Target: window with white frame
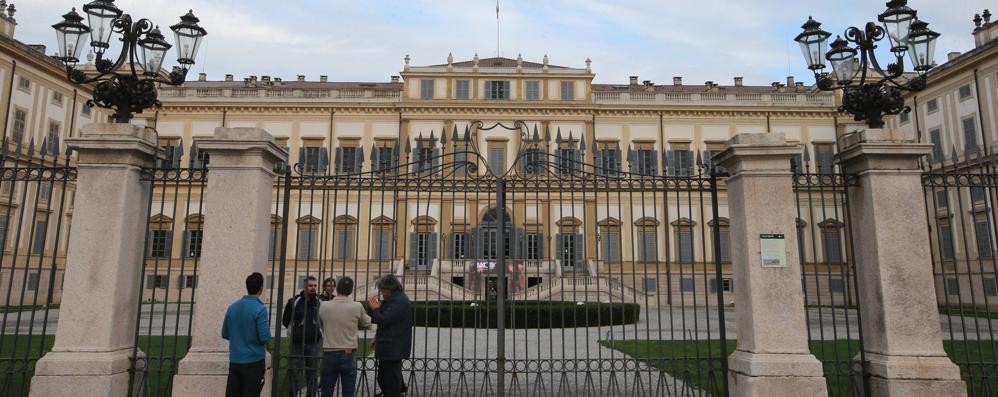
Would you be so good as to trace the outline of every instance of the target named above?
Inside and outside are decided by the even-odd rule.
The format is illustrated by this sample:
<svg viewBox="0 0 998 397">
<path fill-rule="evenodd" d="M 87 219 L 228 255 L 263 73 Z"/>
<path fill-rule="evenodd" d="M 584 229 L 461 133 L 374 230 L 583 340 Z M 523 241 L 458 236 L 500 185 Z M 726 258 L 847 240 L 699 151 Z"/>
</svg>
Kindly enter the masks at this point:
<svg viewBox="0 0 998 397">
<path fill-rule="evenodd" d="M 52 95 L 52 103 L 57 106 L 62 107 L 64 101 L 64 97 L 63 93 L 59 92 L 53 92 Z"/>
<path fill-rule="evenodd" d="M 959 86 L 958 92 L 960 100 L 970 98 L 972 95 L 972 88 L 970 84 L 967 84 L 960 87 Z"/>
<path fill-rule="evenodd" d="M 562 81 L 560 85 L 561 100 L 568 101 L 575 100 L 575 85 L 574 81 Z"/>
<path fill-rule="evenodd" d="M 17 87 L 22 90 L 30 90 L 31 85 L 31 81 L 27 78 L 25 77 L 19 77 Z"/>
<path fill-rule="evenodd" d="M 456 99 L 470 99 L 470 80 L 456 80 L 456 88 L 455 95 Z"/>
<path fill-rule="evenodd" d="M 485 93 L 486 99 L 497 100 L 504 100 L 509 99 L 509 93 L 510 82 L 507 80 L 498 80 L 494 81 L 485 81 Z"/>
<path fill-rule="evenodd" d="M 424 79 L 420 81 L 420 99 L 434 99 L 434 80 L 430 79 Z"/>
<path fill-rule="evenodd" d="M 934 112 L 938 110 L 938 100 L 934 98 L 935 99 L 931 99 L 926 102 L 926 108 L 928 112 Z"/>
<path fill-rule="evenodd" d="M 11 137 L 15 145 L 18 143 L 23 142 L 26 127 L 27 113 L 25 110 L 19 109 L 15 109 L 14 114 L 14 119 Z"/>
<path fill-rule="evenodd" d="M 973 116 L 962 119 L 962 127 L 965 144 L 965 150 L 968 152 L 975 152 L 978 148 L 978 144 L 976 126 L 976 117 Z"/>
<path fill-rule="evenodd" d="M 540 100 L 540 81 L 532 80 L 528 80 L 526 83 L 526 100 Z"/>
</svg>

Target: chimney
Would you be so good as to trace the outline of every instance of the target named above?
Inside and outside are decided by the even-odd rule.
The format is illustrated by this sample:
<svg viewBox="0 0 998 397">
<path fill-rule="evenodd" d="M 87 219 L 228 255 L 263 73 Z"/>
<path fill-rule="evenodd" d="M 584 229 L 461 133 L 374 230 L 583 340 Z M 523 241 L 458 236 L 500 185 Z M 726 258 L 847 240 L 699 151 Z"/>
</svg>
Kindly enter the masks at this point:
<svg viewBox="0 0 998 397">
<path fill-rule="evenodd" d="M 795 89 L 798 92 L 802 92 L 806 91 L 806 89 L 803 82 L 796 82 Z"/>
<path fill-rule="evenodd" d="M 743 86 L 743 77 L 734 77 L 734 84 L 736 87 L 740 87 Z"/>
<path fill-rule="evenodd" d="M 0 2 L 0 36 L 5 36 L 9 38 L 13 38 L 15 29 L 17 23 L 14 17 L 16 10 L 14 4 L 10 4 L 5 10 L 3 5 L 7 2 L 6 1 Z"/>
<path fill-rule="evenodd" d="M 225 77 L 225 81 L 228 82 L 232 82 L 234 78 L 233 74 L 226 74 Z"/>
<path fill-rule="evenodd" d="M 252 83 L 256 83 L 257 79 L 257 76 L 253 75 L 249 76 L 251 84 Z"/>
<path fill-rule="evenodd" d="M 324 82 L 322 83 L 328 82 L 328 76 L 324 75 L 320 75 L 320 82 Z"/>
<path fill-rule="evenodd" d="M 950 61 L 951 61 L 957 58 L 962 55 L 961 52 L 949 52 L 947 55 L 947 60 Z"/>
<path fill-rule="evenodd" d="M 262 75 L 260 79 L 261 79 L 262 82 L 269 82 L 271 81 L 271 77 L 267 75 Z"/>
<path fill-rule="evenodd" d="M 391 83 L 398 83 L 400 78 L 398 75 L 392 75 L 391 78 Z"/>
<path fill-rule="evenodd" d="M 198 76 L 198 81 L 206 81 L 206 77 L 207 77 L 206 73 L 199 73 Z"/>
<path fill-rule="evenodd" d="M 796 85 L 795 82 L 795 77 L 793 76 L 787 76 L 786 82 L 786 86 L 789 87 L 793 87 Z"/>
<path fill-rule="evenodd" d="M 300 82 L 304 82 L 305 80 L 305 75 L 297 75 L 297 81 Z"/>
<path fill-rule="evenodd" d="M 638 77 L 640 76 L 629 76 L 629 85 L 633 86 L 638 85 Z"/>
<path fill-rule="evenodd" d="M 42 54 L 45 54 L 46 49 L 46 45 L 36 44 L 31 44 L 26 46 Z"/>
<path fill-rule="evenodd" d="M 274 80 L 275 84 L 280 85 L 281 85 L 282 81 L 282 78 L 279 77 L 275 77 Z"/>
<path fill-rule="evenodd" d="M 681 76 L 676 76 L 674 77 L 673 78 L 673 85 L 678 86 L 679 86 L 683 85 Z"/>
<path fill-rule="evenodd" d="M 642 82 L 645 87 L 649 87 L 653 86 L 653 84 L 651 80 L 645 80 Z"/>
</svg>

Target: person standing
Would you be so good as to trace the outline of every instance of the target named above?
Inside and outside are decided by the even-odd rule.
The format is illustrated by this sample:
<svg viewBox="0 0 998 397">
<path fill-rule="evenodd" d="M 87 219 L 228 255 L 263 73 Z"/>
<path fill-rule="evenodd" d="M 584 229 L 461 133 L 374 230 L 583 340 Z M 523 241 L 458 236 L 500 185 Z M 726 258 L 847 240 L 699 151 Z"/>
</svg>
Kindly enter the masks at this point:
<svg viewBox="0 0 998 397">
<path fill-rule="evenodd" d="M 221 331 L 221 337 L 229 342 L 229 369 L 226 386 L 226 397 L 260 396 L 265 380 L 265 367 L 266 345 L 271 339 L 268 314 L 265 306 L 260 299 L 263 290 L 264 278 L 261 273 L 253 272 L 245 280 L 247 294 L 229 306 L 225 314 Z"/>
<path fill-rule="evenodd" d="M 332 276 L 323 280 L 323 292 L 319 296 L 320 301 L 331 301 L 336 295 L 336 280 Z"/>
<path fill-rule="evenodd" d="M 304 278 L 301 293 L 288 300 L 283 312 L 282 323 L 290 332 L 291 336 L 288 375 L 289 396 L 297 396 L 304 382 L 307 396 L 314 396 L 318 385 L 317 372 L 319 343 L 321 339 L 321 331 L 318 318 L 318 312 L 320 301 L 316 295 L 317 279 L 313 276 L 308 276 Z"/>
<path fill-rule="evenodd" d="M 331 397 L 338 381 L 341 385 L 342 397 L 354 397 L 356 381 L 356 362 L 355 353 L 358 347 L 357 330 L 371 330 L 371 319 L 367 314 L 362 304 L 351 299 L 354 287 L 354 281 L 349 277 L 343 277 L 336 285 L 336 298 L 320 304 L 319 315 L 323 338 L 323 366 L 321 379 L 320 392 L 322 397 Z"/>
<path fill-rule="evenodd" d="M 381 296 L 380 301 L 377 296 L 370 297 L 369 304 L 372 310 L 372 322 L 378 325 L 375 336 L 375 357 L 378 361 L 379 370 L 377 376 L 377 380 L 384 397 L 401 397 L 403 387 L 402 360 L 410 357 L 413 324 L 412 303 L 402 289 L 402 285 L 394 275 L 386 275 L 378 280 L 377 285 Z"/>
</svg>

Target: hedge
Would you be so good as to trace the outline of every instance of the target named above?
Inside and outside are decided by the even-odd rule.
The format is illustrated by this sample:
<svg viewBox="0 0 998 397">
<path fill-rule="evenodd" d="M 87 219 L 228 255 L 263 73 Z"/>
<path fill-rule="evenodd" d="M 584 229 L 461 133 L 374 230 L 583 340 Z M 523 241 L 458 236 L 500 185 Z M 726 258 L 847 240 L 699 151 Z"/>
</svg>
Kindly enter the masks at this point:
<svg viewBox="0 0 998 397">
<path fill-rule="evenodd" d="M 505 311 L 506 329 L 564 328 L 632 324 L 639 320 L 640 308 L 638 304 L 628 303 L 573 302 L 562 301 L 507 301 Z M 414 305 L 414 321 L 416 326 L 456 328 L 496 328 L 498 312 L 495 301 L 416 301 Z"/>
</svg>

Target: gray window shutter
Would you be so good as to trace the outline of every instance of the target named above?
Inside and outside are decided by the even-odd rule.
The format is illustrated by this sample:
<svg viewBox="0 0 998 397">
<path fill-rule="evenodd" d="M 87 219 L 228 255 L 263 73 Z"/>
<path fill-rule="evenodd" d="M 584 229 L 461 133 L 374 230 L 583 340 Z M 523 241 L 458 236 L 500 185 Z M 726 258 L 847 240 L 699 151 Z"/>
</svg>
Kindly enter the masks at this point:
<svg viewBox="0 0 998 397">
<path fill-rule="evenodd" d="M 545 259 L 546 257 L 546 253 L 544 249 L 544 234 L 542 233 L 537 233 L 537 243 L 538 259 Z"/>
<path fill-rule="evenodd" d="M 299 146 L 298 159 L 298 165 L 304 169 L 307 167 L 306 160 L 306 147 L 302 146 L 300 148 Z"/>
<path fill-rule="evenodd" d="M 427 248 L 427 256 L 426 260 L 428 265 L 433 259 L 437 259 L 438 251 L 438 237 L 437 233 L 429 233 L 428 237 Z"/>
<path fill-rule="evenodd" d="M 409 244 L 409 255 L 408 262 L 410 267 L 415 267 L 418 263 L 418 247 L 417 243 L 418 239 L 418 233 L 410 233 Z"/>
<path fill-rule="evenodd" d="M 720 244 L 720 257 L 721 261 L 730 261 L 730 243 L 729 241 L 730 237 L 729 232 L 721 232 L 720 235 L 719 246 Z"/>
<path fill-rule="evenodd" d="M 364 146 L 360 146 L 355 149 L 355 156 L 354 163 L 353 172 L 358 173 L 362 172 L 364 159 Z"/>
<path fill-rule="evenodd" d="M 614 163 L 613 168 L 611 175 L 617 176 L 622 170 L 621 165 L 621 150 L 614 150 L 612 151 L 614 158 Z"/>
<path fill-rule="evenodd" d="M 649 164 L 650 168 L 650 174 L 653 175 L 658 175 L 658 158 L 659 158 L 657 150 L 652 150 L 651 153 L 651 163 Z"/>
<path fill-rule="evenodd" d="M 180 168 L 180 160 L 183 155 L 184 151 L 184 147 L 183 147 L 182 143 L 178 143 L 174 148 L 172 163 L 172 168 Z"/>
<path fill-rule="evenodd" d="M 460 148 L 455 152 L 455 156 L 454 156 L 456 164 L 455 165 L 456 169 L 455 171 L 456 175 L 462 176 L 467 174 L 467 153 L 464 148 Z"/>
<path fill-rule="evenodd" d="M 197 162 L 199 154 L 199 151 L 196 143 L 192 143 L 191 148 L 191 152 L 189 158 L 189 168 L 195 168 L 195 166 Z"/>
<path fill-rule="evenodd" d="M 343 157 L 343 147 L 335 147 L 335 155 L 334 174 L 341 174 L 343 171 L 345 160 Z"/>
<path fill-rule="evenodd" d="M 274 259 L 278 257 L 276 249 L 277 249 L 277 240 L 278 236 L 277 234 L 278 228 L 271 226 L 269 232 L 268 247 L 269 245 L 268 252 L 268 259 Z"/>
<path fill-rule="evenodd" d="M 182 248 L 182 257 L 186 258 L 187 257 L 188 257 L 190 253 L 189 249 L 190 241 L 190 231 L 186 230 L 183 231 Z"/>
<path fill-rule="evenodd" d="M 554 259 L 563 261 L 565 257 L 565 251 L 563 234 L 559 232 L 556 236 L 556 251 Z M 569 266 L 565 263 L 561 263 L 562 266 Z"/>
<path fill-rule="evenodd" d="M 155 284 L 155 275 L 147 275 L 146 278 L 146 288 L 149 289 L 153 289 Z"/>
<path fill-rule="evenodd" d="M 439 167 L 440 163 L 440 148 L 433 148 L 432 150 L 431 157 L 432 155 L 431 162 L 431 170 L 435 170 L 433 172 Z"/>
<path fill-rule="evenodd" d="M 584 240 L 584 234 L 576 234 L 575 241 L 575 247 L 574 245 L 575 253 L 575 258 L 576 264 L 583 264 L 585 259 Z"/>
<path fill-rule="evenodd" d="M 456 237 L 457 233 L 453 232 L 449 232 L 447 239 L 447 245 L 445 253 L 446 256 L 445 259 L 454 259 L 458 258 L 456 251 Z"/>
<path fill-rule="evenodd" d="M 165 245 L 166 243 L 165 250 L 166 258 L 172 258 L 172 249 L 173 245 L 172 241 L 173 235 L 173 231 L 171 228 L 171 230 L 167 232 Z"/>
<path fill-rule="evenodd" d="M 492 99 L 492 87 L 493 81 L 486 81 L 484 86 L 485 92 L 485 98 Z"/>
<path fill-rule="evenodd" d="M 714 293 L 716 293 L 718 289 L 718 280 L 715 278 L 711 278 L 710 277 L 708 286 L 709 288 L 709 292 Z"/>
<path fill-rule="evenodd" d="M 525 241 L 525 237 L 523 229 L 517 228 L 513 231 L 514 237 L 512 249 L 512 258 L 517 259 L 522 259 L 526 258 L 525 248 L 526 246 Z"/>
<path fill-rule="evenodd" d="M 319 172 L 325 173 L 328 167 L 329 158 L 328 151 L 325 147 L 320 148 L 319 167 Z"/>
<path fill-rule="evenodd" d="M 664 153 L 663 164 L 666 171 L 666 176 L 674 176 L 676 172 L 675 170 L 674 157 L 674 151 L 669 150 Z"/>
<path fill-rule="evenodd" d="M 145 253 L 144 252 L 144 257 L 148 258 L 152 256 L 153 242 L 155 239 L 155 235 L 154 231 L 147 231 L 147 237 Z"/>
<path fill-rule="evenodd" d="M 603 150 L 598 148 L 594 145 L 593 153 L 594 159 L 594 163 L 596 170 L 596 175 L 602 176 L 606 175 L 606 171 L 603 167 L 602 156 L 603 158 Z"/>
<path fill-rule="evenodd" d="M 650 232 L 646 231 L 641 233 L 641 260 L 644 262 L 653 262 L 657 261 L 657 232 Z"/>
<path fill-rule="evenodd" d="M 184 282 L 185 277 L 184 275 L 181 275 L 177 276 L 177 282 L 176 284 L 177 288 L 182 289 L 185 287 Z"/>
</svg>

